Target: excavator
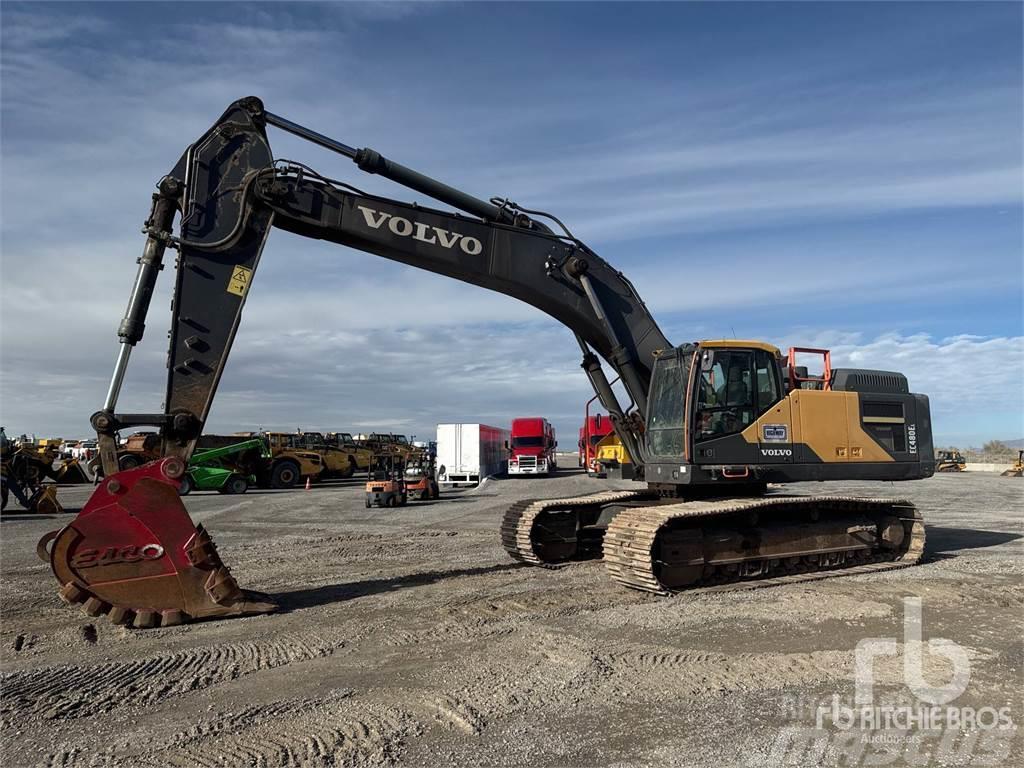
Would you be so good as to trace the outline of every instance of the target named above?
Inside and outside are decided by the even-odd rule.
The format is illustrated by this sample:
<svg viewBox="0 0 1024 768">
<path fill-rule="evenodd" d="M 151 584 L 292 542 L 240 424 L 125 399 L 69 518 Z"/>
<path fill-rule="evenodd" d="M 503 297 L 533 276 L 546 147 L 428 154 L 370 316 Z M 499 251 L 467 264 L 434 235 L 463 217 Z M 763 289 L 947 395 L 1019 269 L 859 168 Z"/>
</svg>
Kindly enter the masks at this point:
<svg viewBox="0 0 1024 768">
<path fill-rule="evenodd" d="M 921 559 L 925 535 L 922 515 L 907 499 L 779 493 L 776 485 L 801 481 L 912 480 L 933 475 L 934 457 L 928 398 L 910 392 L 906 377 L 896 372 L 839 368 L 831 371 L 828 350 L 791 350 L 788 356 L 769 343 L 731 339 L 669 343 L 629 280 L 572 233 L 558 218 L 502 198 L 479 199 L 365 148 L 356 149 L 266 110 L 261 100 L 250 96 L 233 103 L 158 182 L 144 230 L 145 242 L 127 309 L 118 331 L 120 347 L 104 406 L 91 417 L 106 477 L 74 520 L 40 539 L 36 552 L 50 563 L 63 599 L 91 615 L 139 628 L 174 625 L 190 620 L 269 612 L 277 608 L 273 597 L 241 589 L 222 560 L 208 531 L 191 520 L 177 492 L 218 388 L 268 236 L 273 228 L 345 246 L 515 297 L 569 327 L 580 349 L 583 370 L 635 465 L 636 489 L 616 489 L 575 497 L 520 501 L 503 513 L 500 542 L 513 559 L 542 567 L 599 557 L 615 582 L 655 594 L 747 584 L 769 584 L 908 566 Z M 163 413 L 128 414 L 115 409 L 132 351 L 143 336 L 150 298 L 168 248 L 177 252 Z M 347 181 L 328 178 L 301 162 L 274 158 L 267 138 L 272 127 L 350 159 L 362 173 L 379 175 L 455 210 L 442 210 L 365 193 Z M 159 428 L 161 459 L 121 471 L 114 434 L 140 425 Z M 794 355 L 822 353 L 826 371 L 810 378 Z M 621 405 L 600 360 L 620 379 L 631 402 Z M 681 262 L 673 272 L 682 295 L 694 289 Z"/>
</svg>

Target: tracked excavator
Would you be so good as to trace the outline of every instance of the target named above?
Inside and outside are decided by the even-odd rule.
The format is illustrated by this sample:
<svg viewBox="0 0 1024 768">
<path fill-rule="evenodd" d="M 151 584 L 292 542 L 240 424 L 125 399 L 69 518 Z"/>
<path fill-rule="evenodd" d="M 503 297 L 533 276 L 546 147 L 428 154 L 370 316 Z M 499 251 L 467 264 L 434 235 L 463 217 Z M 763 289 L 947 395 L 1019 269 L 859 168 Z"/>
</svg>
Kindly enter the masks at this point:
<svg viewBox="0 0 1024 768">
<path fill-rule="evenodd" d="M 116 622 L 142 628 L 206 618 L 273 611 L 273 598 L 240 589 L 203 526 L 193 524 L 177 492 L 213 401 L 268 234 L 274 228 L 356 249 L 515 297 L 543 311 L 571 329 L 582 355 L 582 367 L 634 463 L 638 488 L 516 503 L 505 512 L 499 534 L 511 558 L 541 567 L 600 557 L 615 582 L 657 594 L 749 583 L 767 584 L 906 566 L 921 558 L 924 540 L 923 516 L 905 499 L 765 492 L 768 485 L 813 480 L 909 480 L 931 476 L 934 464 L 928 399 L 910 392 L 905 376 L 882 370 L 829 369 L 815 378 L 767 342 L 731 340 L 669 343 L 630 282 L 554 217 L 501 198 L 479 199 L 386 158 L 370 148 L 355 149 L 268 111 L 253 97 L 236 101 L 159 182 L 144 229 L 145 244 L 125 317 L 118 330 L 120 349 L 105 403 L 92 417 L 106 478 L 71 524 L 42 538 L 37 552 L 50 562 L 64 600 Z M 155 414 L 123 414 L 115 408 L 132 349 L 142 339 L 148 306 L 168 247 L 177 251 L 164 410 Z M 441 210 L 364 193 L 348 182 L 329 178 L 304 164 L 272 157 L 267 129 L 280 129 L 352 160 L 362 173 L 377 174 L 454 209 Z M 159 428 L 162 459 L 121 471 L 114 434 L 141 425 Z M 623 407 L 610 385 L 601 360 L 619 377 L 632 402 Z M 695 290 L 682 263 L 664 278 L 675 279 L 682 294 Z"/>
</svg>

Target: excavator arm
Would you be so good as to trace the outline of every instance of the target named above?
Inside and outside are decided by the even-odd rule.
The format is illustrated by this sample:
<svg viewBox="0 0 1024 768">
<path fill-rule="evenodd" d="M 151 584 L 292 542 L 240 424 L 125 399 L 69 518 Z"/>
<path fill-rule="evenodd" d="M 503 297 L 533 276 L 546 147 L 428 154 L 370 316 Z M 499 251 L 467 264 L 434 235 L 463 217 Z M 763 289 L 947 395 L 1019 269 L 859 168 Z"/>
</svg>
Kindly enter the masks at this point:
<svg viewBox="0 0 1024 768">
<path fill-rule="evenodd" d="M 574 334 L 583 352 L 583 367 L 625 444 L 634 456 L 643 457 L 642 433 L 651 371 L 656 354 L 670 346 L 629 281 L 552 218 L 560 234 L 539 221 L 541 217 L 504 200 L 482 201 L 391 161 L 370 149 L 356 150 L 265 111 L 259 99 L 247 98 L 234 103 L 208 132 L 188 148 L 171 173 L 160 182 L 146 230 L 147 240 L 129 307 L 119 331 L 122 348 L 105 405 L 92 421 L 107 449 L 100 455 L 113 456 L 113 434 L 119 429 L 146 424 L 160 426 L 166 455 L 188 458 L 206 420 L 240 321 L 242 309 L 271 228 L 276 227 L 302 236 L 334 242 L 509 295 L 534 306 L 566 325 Z M 115 407 L 130 350 L 142 337 L 145 316 L 165 247 L 178 248 L 164 414 L 116 414 Z M 379 174 L 463 211 L 454 213 L 366 194 L 346 183 L 328 179 L 302 164 L 273 160 L 266 134 L 267 125 L 274 125 L 348 157 L 364 172 Z M 635 410 L 618 402 L 596 356 L 604 358 L 624 384 Z M 173 220 L 181 212 L 179 235 L 173 235 Z"/>
<path fill-rule="evenodd" d="M 239 588 L 203 526 L 194 524 L 178 497 L 178 488 L 212 405 L 268 235 L 273 227 L 347 246 L 510 295 L 535 306 L 572 329 L 583 353 L 583 367 L 631 456 L 643 458 L 644 415 L 655 356 L 670 346 L 630 283 L 552 217 L 557 233 L 539 220 L 545 217 L 503 200 L 482 201 L 385 158 L 371 149 L 354 149 L 265 111 L 258 98 L 236 101 L 159 182 L 144 229 L 146 240 L 127 311 L 119 327 L 120 350 L 104 405 L 92 417 L 106 477 L 72 523 L 43 537 L 36 552 L 50 563 L 65 601 L 81 605 L 87 614 L 138 627 L 167 626 L 194 619 L 268 612 L 277 607 L 271 597 Z M 177 253 L 163 413 L 125 414 L 115 409 L 133 347 L 143 338 L 147 312 L 168 247 Z M 329 179 L 300 163 L 273 160 L 266 132 L 271 124 L 352 159 L 362 171 L 381 175 L 457 210 L 452 213 L 367 194 L 346 183 Z M 159 426 L 163 459 L 134 469 L 118 471 L 116 433 L 137 426 Z M 632 403 L 620 407 L 597 356 L 605 358 L 628 392 Z"/>
</svg>

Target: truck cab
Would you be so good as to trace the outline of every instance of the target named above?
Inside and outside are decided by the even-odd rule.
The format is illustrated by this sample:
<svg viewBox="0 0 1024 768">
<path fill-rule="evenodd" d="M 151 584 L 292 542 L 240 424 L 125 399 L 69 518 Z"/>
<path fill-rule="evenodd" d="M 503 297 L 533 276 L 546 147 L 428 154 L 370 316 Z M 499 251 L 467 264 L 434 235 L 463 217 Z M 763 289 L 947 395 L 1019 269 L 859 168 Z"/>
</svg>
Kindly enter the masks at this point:
<svg viewBox="0 0 1024 768">
<path fill-rule="evenodd" d="M 556 441 L 554 428 L 546 418 L 540 417 L 517 418 L 512 421 L 509 444 L 508 475 L 534 474 L 539 475 L 551 475 L 558 469 L 555 455 Z"/>
</svg>

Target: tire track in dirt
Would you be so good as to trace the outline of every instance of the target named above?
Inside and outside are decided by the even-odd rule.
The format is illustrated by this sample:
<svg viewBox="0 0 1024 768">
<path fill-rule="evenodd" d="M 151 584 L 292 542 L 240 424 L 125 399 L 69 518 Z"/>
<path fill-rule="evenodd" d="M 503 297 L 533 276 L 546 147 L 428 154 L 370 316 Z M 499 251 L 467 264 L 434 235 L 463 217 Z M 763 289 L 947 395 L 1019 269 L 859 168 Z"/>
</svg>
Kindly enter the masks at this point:
<svg viewBox="0 0 1024 768">
<path fill-rule="evenodd" d="M 423 732 L 420 724 L 407 713 L 371 702 L 354 702 L 351 689 L 338 689 L 322 697 L 279 701 L 213 717 L 154 744 L 143 746 L 125 740 L 99 753 L 90 753 L 78 746 L 65 748 L 47 757 L 40 765 L 72 768 L 123 765 L 157 768 L 176 766 L 191 768 L 208 768 L 239 765 L 269 768 L 316 765 L 386 765 L 396 761 L 405 740 Z"/>
<path fill-rule="evenodd" d="M 424 706 L 434 715 L 434 720 L 449 730 L 458 730 L 470 736 L 478 736 L 486 725 L 486 721 L 480 712 L 468 702 L 453 695 L 442 695 L 435 697 L 428 697 L 424 699 Z"/>
<path fill-rule="evenodd" d="M 403 738 L 413 730 L 414 723 L 401 713 L 385 712 L 379 714 L 368 711 L 357 716 L 329 708 L 325 710 L 315 708 L 301 709 L 289 716 L 275 718 L 272 723 L 239 730 L 153 754 L 151 760 L 138 763 L 161 768 L 178 765 L 184 768 L 221 768 L 226 765 L 242 765 L 274 768 L 281 766 L 382 764 L 394 761 Z"/>
<path fill-rule="evenodd" d="M 495 639 L 487 648 L 467 654 L 458 664 L 443 665 L 433 672 L 431 681 L 442 696 L 423 699 L 427 712 L 445 727 L 478 736 L 490 722 L 529 713 L 539 716 L 544 712 L 560 715 L 598 703 L 670 696 L 697 699 L 736 691 L 765 690 L 852 676 L 852 652 L 834 650 L 800 653 L 733 654 L 647 645 L 601 646 L 567 634 L 538 630 Z"/>
<path fill-rule="evenodd" d="M 493 621 L 478 621 L 476 622 L 441 622 L 434 626 L 416 629 L 389 628 L 379 641 L 380 645 L 387 647 L 413 646 L 425 643 L 435 644 L 440 641 L 465 642 L 511 634 L 517 629 L 508 623 Z"/>
<path fill-rule="evenodd" d="M 805 653 L 726 654 L 718 652 L 688 651 L 655 648 L 631 648 L 600 655 L 599 660 L 613 679 L 652 683 L 654 687 L 669 686 L 678 694 L 695 696 L 728 691 L 773 689 L 790 685 L 796 680 L 801 684 L 852 676 L 852 653 L 834 650 Z"/>
<path fill-rule="evenodd" d="M 656 694 L 663 689 L 671 689 L 676 696 L 699 697 L 727 692 L 773 690 L 799 685 L 811 685 L 822 682 L 848 680 L 852 686 L 854 676 L 855 650 L 826 650 L 790 653 L 729 653 L 671 649 L 654 646 L 636 646 L 601 654 L 594 659 L 606 670 L 606 675 L 617 685 L 625 684 L 638 690 L 648 689 Z M 902 681 L 903 649 L 895 655 L 877 659 L 873 665 L 876 684 L 897 684 Z M 930 654 L 926 647 L 921 651 L 923 672 L 938 678 L 948 673 L 948 660 L 939 654 Z M 985 657 L 984 651 L 964 646 L 972 660 Z"/>
<path fill-rule="evenodd" d="M 6 724 L 14 716 L 53 719 L 77 718 L 110 711 L 125 705 L 149 705 L 170 697 L 196 691 L 255 672 L 328 655 L 340 646 L 313 635 L 302 637 L 285 635 L 272 641 L 228 644 L 202 647 L 125 662 L 114 662 L 85 666 L 51 666 L 0 675 L 0 716 Z"/>
</svg>

